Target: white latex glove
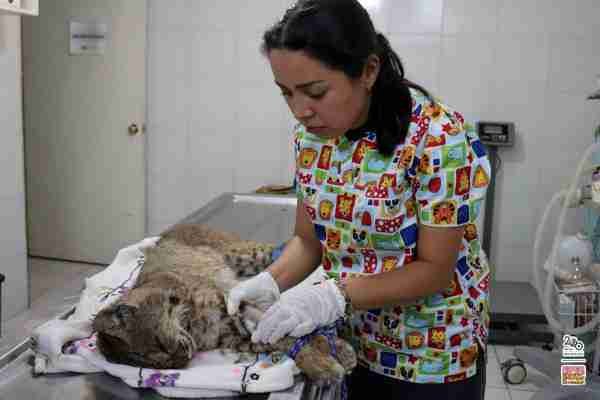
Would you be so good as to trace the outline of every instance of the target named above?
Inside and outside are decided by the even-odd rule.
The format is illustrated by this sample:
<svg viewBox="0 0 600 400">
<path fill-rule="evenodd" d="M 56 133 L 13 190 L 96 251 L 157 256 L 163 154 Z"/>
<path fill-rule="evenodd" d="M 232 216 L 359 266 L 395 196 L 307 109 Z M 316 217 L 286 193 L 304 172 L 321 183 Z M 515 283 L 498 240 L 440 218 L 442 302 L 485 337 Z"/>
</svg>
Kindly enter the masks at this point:
<svg viewBox="0 0 600 400">
<path fill-rule="evenodd" d="M 262 305 L 267 306 L 272 304 L 278 300 L 280 296 L 280 291 L 278 286 L 271 274 L 268 271 L 264 271 L 259 274 L 247 280 L 240 283 L 232 288 L 229 293 L 227 300 L 227 310 L 229 315 L 235 315 L 239 310 L 239 306 L 242 301 L 246 301 L 254 304 L 258 306 Z"/>
<path fill-rule="evenodd" d="M 252 342 L 274 343 L 287 335 L 298 337 L 306 335 L 318 328 L 332 324 L 344 315 L 346 303 L 344 297 L 332 279 L 329 279 L 314 285 L 304 285 L 285 292 L 277 303 L 273 304 L 264 314 L 252 336 Z"/>
</svg>

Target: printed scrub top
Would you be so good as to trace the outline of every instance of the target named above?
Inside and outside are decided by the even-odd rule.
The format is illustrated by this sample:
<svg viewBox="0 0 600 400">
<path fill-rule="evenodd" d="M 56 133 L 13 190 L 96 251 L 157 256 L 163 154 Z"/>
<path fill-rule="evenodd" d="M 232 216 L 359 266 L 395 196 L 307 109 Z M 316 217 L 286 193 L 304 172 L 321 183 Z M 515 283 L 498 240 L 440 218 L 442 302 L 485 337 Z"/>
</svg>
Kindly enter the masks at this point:
<svg viewBox="0 0 600 400">
<path fill-rule="evenodd" d="M 419 300 L 413 305 L 354 312 L 348 330 L 359 357 L 359 362 L 374 371 L 398 379 L 422 383 L 441 383 L 462 380 L 476 374 L 477 342 L 485 349 L 489 319 L 488 291 L 489 271 L 487 260 L 483 252 L 475 223 L 490 179 L 490 165 L 483 146 L 473 128 L 461 115 L 438 102 L 432 103 L 418 91 L 412 90 L 413 103 L 411 124 L 405 142 L 397 146 L 392 156 L 386 158 L 376 151 L 375 132 L 366 131 L 362 138 L 353 141 L 345 136 L 337 139 L 322 139 L 298 126 L 295 133 L 296 177 L 298 195 L 311 218 L 323 248 L 323 265 L 327 273 L 335 279 L 395 270 L 416 259 L 417 226 L 466 226 L 453 280 L 446 290 Z"/>
</svg>

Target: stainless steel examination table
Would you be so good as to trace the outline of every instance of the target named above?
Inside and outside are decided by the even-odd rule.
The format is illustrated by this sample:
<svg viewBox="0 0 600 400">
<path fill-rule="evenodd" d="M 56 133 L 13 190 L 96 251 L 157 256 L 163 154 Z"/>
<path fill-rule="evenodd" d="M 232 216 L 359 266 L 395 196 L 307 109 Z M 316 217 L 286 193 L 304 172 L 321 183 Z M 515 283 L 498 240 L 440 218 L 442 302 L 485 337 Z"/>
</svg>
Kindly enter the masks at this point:
<svg viewBox="0 0 600 400">
<path fill-rule="evenodd" d="M 82 374 L 68 373 L 33 376 L 31 344 L 29 337 L 31 330 L 41 323 L 59 315 L 66 316 L 76 302 L 83 283 L 77 281 L 67 293 L 53 293 L 44 300 L 43 306 L 34 308 L 12 322 L 13 326 L 9 326 L 0 346 L 0 399 L 37 400 L 53 400 L 78 399 L 93 400 L 158 399 L 162 397 L 152 390 L 130 388 L 120 380 L 105 373 Z M 203 223 L 215 228 L 236 232 L 244 238 L 277 243 L 281 243 L 289 238 L 293 230 L 295 206 L 295 196 L 282 195 L 224 194 L 180 222 L 191 223 Z M 244 395 L 246 399 L 253 400 L 263 399 L 267 400 L 328 400 L 334 398 L 335 390 L 329 388 L 321 390 L 299 380 L 289 391 L 267 394 Z M 10 346 L 6 348 L 6 340 L 11 341 Z"/>
</svg>

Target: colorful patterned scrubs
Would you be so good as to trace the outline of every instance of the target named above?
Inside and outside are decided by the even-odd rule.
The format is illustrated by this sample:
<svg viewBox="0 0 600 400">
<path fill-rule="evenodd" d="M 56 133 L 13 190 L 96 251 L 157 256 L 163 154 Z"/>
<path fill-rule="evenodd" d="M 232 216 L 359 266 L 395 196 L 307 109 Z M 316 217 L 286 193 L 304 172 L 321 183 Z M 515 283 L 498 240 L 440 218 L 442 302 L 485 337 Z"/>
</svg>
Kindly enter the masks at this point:
<svg viewBox="0 0 600 400">
<path fill-rule="evenodd" d="M 485 349 L 489 319 L 488 290 L 489 270 L 475 224 L 490 177 L 490 165 L 483 146 L 472 126 L 466 123 L 461 115 L 438 102 L 432 103 L 418 91 L 410 90 L 413 100 L 412 119 L 405 142 L 397 146 L 392 156 L 386 158 L 376 151 L 375 133 L 367 131 L 362 138 L 352 140 L 345 136 L 337 139 L 322 139 L 299 126 L 295 132 L 296 176 L 298 195 L 311 218 L 323 248 L 323 265 L 327 273 L 335 279 L 395 270 L 416 259 L 418 224 L 433 226 L 464 226 L 465 230 L 453 280 L 446 290 L 419 300 L 413 305 L 354 312 L 348 329 L 359 355 L 360 363 L 376 372 L 402 380 L 423 383 L 442 383 L 462 380 L 476 374 L 477 342 Z"/>
</svg>

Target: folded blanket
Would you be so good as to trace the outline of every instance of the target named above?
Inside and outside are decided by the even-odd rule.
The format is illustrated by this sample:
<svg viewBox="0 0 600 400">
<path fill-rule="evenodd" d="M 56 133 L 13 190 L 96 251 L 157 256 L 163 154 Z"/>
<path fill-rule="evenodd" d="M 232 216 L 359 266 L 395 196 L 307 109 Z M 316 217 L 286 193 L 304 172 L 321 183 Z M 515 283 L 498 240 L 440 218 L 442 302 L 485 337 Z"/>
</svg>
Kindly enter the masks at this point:
<svg viewBox="0 0 600 400">
<path fill-rule="evenodd" d="M 279 353 L 257 355 L 249 360 L 239 353 L 217 350 L 197 353 L 186 369 L 178 370 L 157 370 L 109 363 L 97 349 L 95 335 L 92 331 L 92 321 L 97 312 L 116 301 L 135 283 L 144 262 L 143 249 L 155 245 L 159 238 L 152 237 L 119 251 L 114 261 L 103 271 L 87 279 L 74 313 L 66 319 L 54 319 L 37 328 L 32 337 L 36 344 L 34 372 L 38 374 L 64 372 L 68 371 L 82 373 L 105 372 L 122 379 L 128 386 L 154 389 L 163 396 L 172 397 L 224 397 L 237 395 L 241 393 L 261 393 L 283 390 L 293 386 L 294 376 L 298 371 L 293 360 L 286 355 Z"/>
</svg>

